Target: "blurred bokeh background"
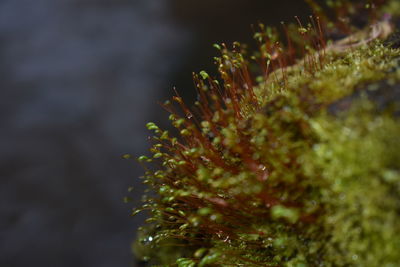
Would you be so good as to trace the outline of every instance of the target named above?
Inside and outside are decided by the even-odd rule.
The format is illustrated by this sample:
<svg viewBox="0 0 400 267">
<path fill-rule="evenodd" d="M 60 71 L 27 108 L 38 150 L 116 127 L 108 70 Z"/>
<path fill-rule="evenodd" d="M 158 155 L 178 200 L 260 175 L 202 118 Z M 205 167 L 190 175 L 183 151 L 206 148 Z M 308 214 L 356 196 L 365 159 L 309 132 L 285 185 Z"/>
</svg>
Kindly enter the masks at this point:
<svg viewBox="0 0 400 267">
<path fill-rule="evenodd" d="M 151 120 L 165 127 L 167 115 L 156 103 L 171 97 L 173 85 L 190 101 L 194 97 L 191 76 L 191 71 L 209 70 L 215 73 L 211 58 L 218 53 L 212 47 L 213 43 L 238 41 L 251 43 L 252 33 L 250 25 L 259 22 L 278 25 L 281 20 L 292 21 L 294 15 L 306 16 L 312 13 L 301 0 L 33 0 L 0 0 L 0 251 L 0 266 L 9 267 L 18 266 L 45 267 L 90 266 L 102 267 L 138 266 L 132 255 L 130 245 L 143 218 L 129 216 L 131 208 L 139 203 L 143 188 L 140 184 L 141 167 L 133 160 L 122 160 L 121 155 L 128 153 L 138 156 L 146 153 L 148 146 L 145 123 Z M 133 197 L 133 203 L 123 203 L 123 196 Z M 129 195 L 126 189 L 132 185 L 136 189 Z"/>
</svg>

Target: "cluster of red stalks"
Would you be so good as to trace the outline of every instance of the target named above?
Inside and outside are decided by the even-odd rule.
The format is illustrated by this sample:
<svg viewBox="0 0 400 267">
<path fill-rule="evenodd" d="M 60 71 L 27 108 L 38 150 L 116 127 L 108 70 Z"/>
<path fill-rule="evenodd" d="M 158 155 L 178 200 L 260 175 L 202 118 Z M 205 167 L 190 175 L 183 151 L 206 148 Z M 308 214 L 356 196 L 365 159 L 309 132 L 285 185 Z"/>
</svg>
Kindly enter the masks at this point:
<svg viewBox="0 0 400 267">
<path fill-rule="evenodd" d="M 267 162 L 261 162 L 253 158 L 255 150 L 245 132 L 249 115 L 259 111 L 262 107 L 254 89 L 256 84 L 254 76 L 249 70 L 250 62 L 244 57 L 245 52 L 240 44 L 235 43 L 231 51 L 225 45 L 217 46 L 223 54 L 216 61 L 221 80 L 212 79 L 207 73 L 194 74 L 194 82 L 199 97 L 193 109 L 189 108 L 177 92 L 171 102 L 167 101 L 163 106 L 170 113 L 173 124 L 180 132 L 180 139 L 173 138 L 153 124 L 149 124 L 149 129 L 155 130 L 157 134 L 153 139 L 157 143 L 152 147 L 153 157 L 162 159 L 160 170 L 152 174 L 154 178 L 152 185 L 158 190 L 165 185 L 174 190 L 194 188 L 202 192 L 209 192 L 213 197 L 207 196 L 203 198 L 193 195 L 183 195 L 175 198 L 173 203 L 178 203 L 177 209 L 163 209 L 165 217 L 173 218 L 169 225 L 187 225 L 189 220 L 184 212 L 212 205 L 214 211 L 223 215 L 225 224 L 247 228 L 247 214 L 254 216 L 255 212 L 254 208 L 246 204 L 246 199 L 236 199 L 235 207 L 227 208 L 229 201 L 195 177 L 201 166 L 221 169 L 225 172 L 235 175 L 245 170 L 252 172 L 261 183 L 268 179 L 270 170 Z M 296 17 L 298 33 L 294 33 L 283 23 L 282 28 L 286 40 L 280 43 L 276 37 L 276 31 L 260 26 L 262 32 L 255 35 L 260 44 L 260 50 L 252 59 L 256 61 L 260 67 L 261 74 L 265 82 L 274 82 L 284 90 L 288 86 L 288 68 L 295 64 L 302 64 L 303 72 L 311 74 L 323 68 L 326 63 L 327 36 L 329 36 L 328 15 L 322 14 L 315 1 L 309 0 L 317 15 L 310 17 L 309 22 L 305 25 Z M 201 226 L 206 233 L 226 238 L 235 238 L 231 228 L 210 219 L 207 224 Z M 265 206 L 270 207 L 282 203 L 270 194 L 266 188 L 260 194 L 248 197 L 261 199 Z M 233 123 L 238 142 L 234 147 L 229 145 L 222 130 L 229 128 Z M 338 19 L 336 25 L 343 32 L 350 33 L 351 29 L 342 19 Z M 345 13 L 349 8 L 344 5 L 334 10 L 340 18 L 348 17 Z M 235 158 L 239 158 L 241 163 L 233 162 L 226 157 L 227 153 Z M 177 231 L 175 238 L 186 240 L 190 237 L 181 235 Z M 385 1 L 377 0 L 373 4 L 380 5 Z M 302 42 L 293 41 L 296 34 Z M 195 245 L 198 240 L 192 238 L 191 243 Z M 237 209 L 244 217 L 238 218 Z M 261 216 L 266 211 L 259 211 Z M 299 55 L 303 60 L 298 62 Z M 164 202 L 159 205 L 168 206 Z M 176 103 L 180 110 L 176 110 Z"/>
</svg>

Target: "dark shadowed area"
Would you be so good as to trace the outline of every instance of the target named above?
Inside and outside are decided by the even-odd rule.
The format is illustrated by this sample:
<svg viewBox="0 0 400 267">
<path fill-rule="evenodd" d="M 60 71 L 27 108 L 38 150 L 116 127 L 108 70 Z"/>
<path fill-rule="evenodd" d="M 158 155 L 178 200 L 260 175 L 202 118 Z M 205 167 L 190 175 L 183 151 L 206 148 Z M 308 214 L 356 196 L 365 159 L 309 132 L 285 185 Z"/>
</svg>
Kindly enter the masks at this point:
<svg viewBox="0 0 400 267">
<path fill-rule="evenodd" d="M 146 153 L 148 133 L 144 125 L 149 120 L 165 126 L 167 116 L 157 104 L 171 95 L 173 85 L 190 100 L 194 97 L 191 82 L 191 71 L 214 70 L 211 58 L 217 54 L 212 47 L 214 42 L 250 41 L 252 34 L 250 24 L 260 22 L 277 24 L 282 20 L 291 21 L 294 15 L 307 15 L 311 13 L 300 0 L 266 1 L 262 0 L 36 0 L 1 0 L 0 5 L 0 200 L 0 266 L 10 267 L 17 266 L 94 266 L 99 267 L 118 266 L 137 266 L 129 248 L 142 219 L 129 217 L 131 208 L 138 205 L 143 190 L 138 177 L 144 172 L 134 160 L 122 160 L 121 155 L 128 153 L 137 156 Z M 130 185 L 136 189 L 129 195 L 134 201 L 124 205 L 123 200 Z"/>
</svg>

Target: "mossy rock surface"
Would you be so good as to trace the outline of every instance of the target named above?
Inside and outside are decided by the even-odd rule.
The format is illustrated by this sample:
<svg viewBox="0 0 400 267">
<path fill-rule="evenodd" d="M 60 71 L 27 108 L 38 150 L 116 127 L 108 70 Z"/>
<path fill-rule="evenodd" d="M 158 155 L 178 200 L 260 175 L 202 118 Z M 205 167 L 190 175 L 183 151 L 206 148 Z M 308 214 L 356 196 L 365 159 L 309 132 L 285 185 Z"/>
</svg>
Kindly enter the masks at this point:
<svg viewBox="0 0 400 267">
<path fill-rule="evenodd" d="M 398 47 L 398 34 L 394 33 L 386 41 L 377 39 L 343 50 L 334 45 L 324 53 L 324 63 L 307 72 L 308 57 L 286 69 L 286 73 L 279 70 L 253 88 L 255 95 L 244 95 L 235 103 L 235 95 L 223 99 L 223 107 L 219 107 L 218 96 L 210 88 L 214 83 L 205 72 L 197 82 L 201 90 L 211 95 L 204 99 L 214 104 L 208 109 L 198 104 L 204 111 L 199 124 L 192 123 L 192 115 L 178 99 L 186 114 L 182 118 L 173 113 L 170 118 L 181 135 L 179 141 L 152 123 L 147 127 L 155 131 L 157 144 L 152 147 L 153 158 L 142 157 L 143 162 L 161 159 L 162 169 L 146 172 L 145 181 L 158 195 L 147 199 L 144 208 L 153 212 L 148 226 L 141 230 L 142 238 L 134 245 L 135 250 L 143 259 L 156 266 L 280 266 L 295 267 L 318 266 L 400 266 L 400 143 L 398 139 L 400 132 L 399 114 L 400 110 L 400 51 Z M 231 70 L 234 60 L 241 61 L 239 56 L 225 57 L 220 72 L 224 78 L 227 65 Z M 236 82 L 227 79 L 229 88 Z"/>
</svg>

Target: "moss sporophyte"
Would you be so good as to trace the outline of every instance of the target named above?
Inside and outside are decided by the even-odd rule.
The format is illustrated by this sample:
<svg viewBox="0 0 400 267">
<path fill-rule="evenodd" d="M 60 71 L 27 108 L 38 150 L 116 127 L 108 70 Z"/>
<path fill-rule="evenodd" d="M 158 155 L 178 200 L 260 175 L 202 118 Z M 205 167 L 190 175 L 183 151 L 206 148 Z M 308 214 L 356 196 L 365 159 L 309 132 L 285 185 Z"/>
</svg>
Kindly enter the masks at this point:
<svg viewBox="0 0 400 267">
<path fill-rule="evenodd" d="M 169 118 L 179 134 L 174 136 L 153 123 L 147 123 L 148 129 L 154 132 L 151 156 L 138 157 L 141 163 L 151 162 L 151 168 L 147 168 L 142 181 L 151 189 L 144 199 L 143 206 L 132 212 L 148 211 L 150 215 L 143 227 L 139 229 L 139 237 L 133 248 L 136 256 L 151 266 L 291 266 L 400 266 L 400 141 L 399 105 L 400 73 L 400 50 L 394 45 L 396 33 L 395 22 L 400 11 L 398 1 L 328 1 L 322 4 L 309 0 L 315 14 L 306 21 L 296 18 L 294 24 L 283 24 L 280 30 L 261 25 L 255 37 L 260 49 L 250 54 L 244 45 L 235 42 L 230 50 L 226 44 L 215 45 L 222 55 L 215 58 L 219 75 L 217 79 L 203 71 L 193 75 L 199 99 L 190 109 L 178 94 L 162 106 L 171 113 Z"/>
</svg>

